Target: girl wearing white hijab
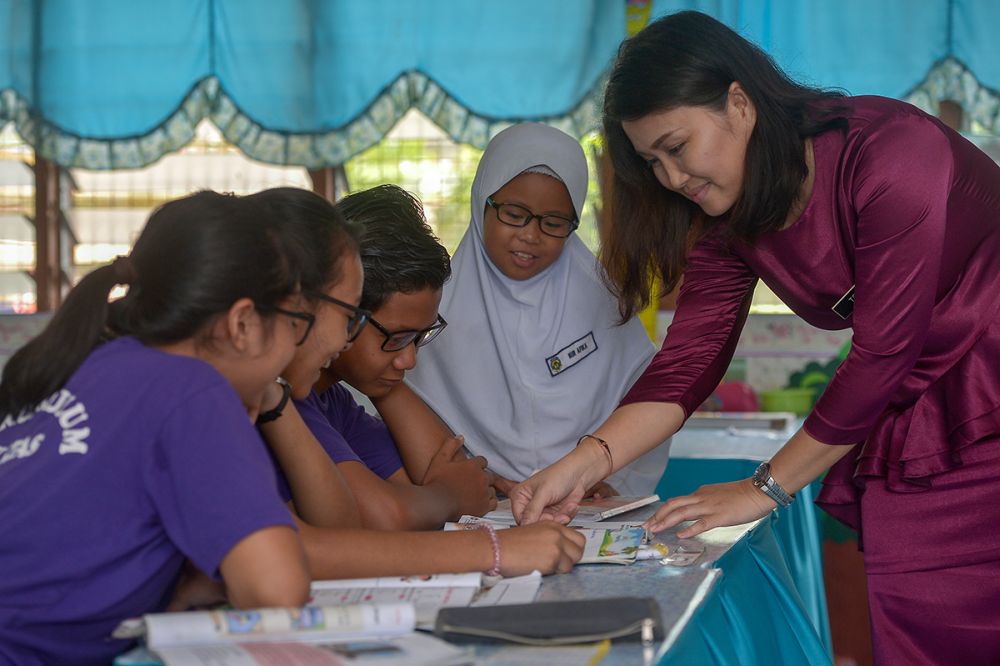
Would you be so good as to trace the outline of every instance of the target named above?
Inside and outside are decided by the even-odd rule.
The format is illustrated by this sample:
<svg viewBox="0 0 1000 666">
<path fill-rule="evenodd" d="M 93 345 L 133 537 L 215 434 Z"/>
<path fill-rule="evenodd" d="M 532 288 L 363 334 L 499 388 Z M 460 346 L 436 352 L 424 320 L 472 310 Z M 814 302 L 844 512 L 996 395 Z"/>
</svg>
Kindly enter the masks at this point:
<svg viewBox="0 0 1000 666">
<path fill-rule="evenodd" d="M 418 365 L 406 375 L 409 384 L 455 433 L 464 435 L 466 446 L 473 454 L 485 456 L 495 473 L 517 483 L 560 458 L 576 445 L 577 440 L 603 422 L 650 361 L 655 349 L 637 318 L 618 327 L 618 305 L 601 281 L 597 259 L 573 232 L 582 213 L 588 185 L 588 168 L 580 143 L 557 129 L 541 124 L 521 124 L 505 129 L 493 138 L 480 161 L 471 192 L 471 223 L 452 260 L 453 279 L 445 287 L 439 311 L 449 326 L 433 344 L 422 349 Z M 657 447 L 608 479 L 610 484 L 624 495 L 651 494 L 664 470 L 669 446 Z"/>
</svg>

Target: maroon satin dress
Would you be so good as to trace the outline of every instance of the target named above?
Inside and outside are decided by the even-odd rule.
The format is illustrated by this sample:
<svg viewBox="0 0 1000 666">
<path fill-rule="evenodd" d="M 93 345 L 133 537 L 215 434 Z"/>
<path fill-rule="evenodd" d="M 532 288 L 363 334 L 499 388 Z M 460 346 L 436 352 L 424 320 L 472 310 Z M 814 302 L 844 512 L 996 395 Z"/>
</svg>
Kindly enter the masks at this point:
<svg viewBox="0 0 1000 666">
<path fill-rule="evenodd" d="M 674 319 L 662 349 L 622 402 L 676 402 L 689 414 L 712 392 L 727 368 L 744 322 L 755 281 L 760 278 L 803 320 L 821 329 L 853 328 L 851 350 L 804 424 L 808 434 L 827 444 L 861 443 L 828 472 L 818 504 L 861 534 L 868 577 L 875 652 L 879 663 L 1000 663 L 1000 168 L 988 156 L 934 118 L 903 102 L 875 97 L 855 97 L 846 130 L 831 130 L 814 137 L 815 190 L 801 217 L 787 229 L 764 236 L 755 245 L 726 240 L 722 232 L 712 232 L 691 250 Z M 854 286 L 854 310 L 844 318 L 832 308 Z"/>
</svg>

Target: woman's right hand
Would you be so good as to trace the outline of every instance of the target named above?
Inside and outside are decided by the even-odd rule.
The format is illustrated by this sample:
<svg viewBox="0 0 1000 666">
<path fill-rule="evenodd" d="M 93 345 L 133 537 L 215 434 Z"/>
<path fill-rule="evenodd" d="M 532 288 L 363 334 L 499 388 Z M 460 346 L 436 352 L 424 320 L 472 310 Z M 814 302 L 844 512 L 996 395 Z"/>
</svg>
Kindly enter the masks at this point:
<svg viewBox="0 0 1000 666">
<path fill-rule="evenodd" d="M 581 558 L 586 540 L 582 532 L 551 522 L 540 522 L 528 526 L 497 530 L 496 534 L 500 546 L 501 572 L 506 577 L 526 575 L 537 569 L 543 574 L 568 573 Z"/>
<path fill-rule="evenodd" d="M 513 515 L 520 525 L 529 524 L 542 520 L 552 520 L 564 524 L 569 522 L 575 515 L 580 501 L 591 486 L 602 478 L 600 474 L 607 471 L 607 461 L 596 447 L 579 447 L 551 465 L 536 473 L 513 488 L 509 493 Z"/>
</svg>

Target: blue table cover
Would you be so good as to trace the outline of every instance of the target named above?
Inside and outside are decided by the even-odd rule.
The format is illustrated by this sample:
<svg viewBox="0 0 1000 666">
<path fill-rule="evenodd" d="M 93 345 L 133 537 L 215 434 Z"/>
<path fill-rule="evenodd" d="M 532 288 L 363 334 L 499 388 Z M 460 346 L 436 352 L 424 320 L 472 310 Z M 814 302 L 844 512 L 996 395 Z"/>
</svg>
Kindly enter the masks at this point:
<svg viewBox="0 0 1000 666">
<path fill-rule="evenodd" d="M 800 596 L 803 607 L 810 618 L 828 653 L 832 655 L 832 642 L 830 632 L 822 565 L 821 533 L 813 503 L 818 489 L 818 482 L 800 490 L 792 506 L 774 513 L 774 532 L 777 545 L 787 565 L 793 583 L 792 587 Z M 731 481 L 749 477 L 760 463 L 756 460 L 738 459 L 707 459 L 671 457 L 664 475 L 657 486 L 656 492 L 662 499 L 692 493 L 701 485 Z"/>
<path fill-rule="evenodd" d="M 660 664 L 673 666 L 710 664 L 750 666 L 796 665 L 819 665 L 832 663 L 828 646 L 820 638 L 804 610 L 776 537 L 775 527 L 780 523 L 778 516 L 774 512 L 728 550 L 716 563 L 724 574 Z"/>
</svg>

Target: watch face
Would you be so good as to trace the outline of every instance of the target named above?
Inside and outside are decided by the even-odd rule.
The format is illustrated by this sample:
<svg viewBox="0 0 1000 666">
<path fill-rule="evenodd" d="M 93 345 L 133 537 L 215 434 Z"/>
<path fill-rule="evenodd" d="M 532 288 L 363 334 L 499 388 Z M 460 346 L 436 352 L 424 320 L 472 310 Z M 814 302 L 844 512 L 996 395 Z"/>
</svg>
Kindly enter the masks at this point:
<svg viewBox="0 0 1000 666">
<path fill-rule="evenodd" d="M 762 462 L 755 471 L 752 478 L 753 483 L 758 487 L 765 485 L 770 474 L 770 465 L 766 462 Z"/>
</svg>

